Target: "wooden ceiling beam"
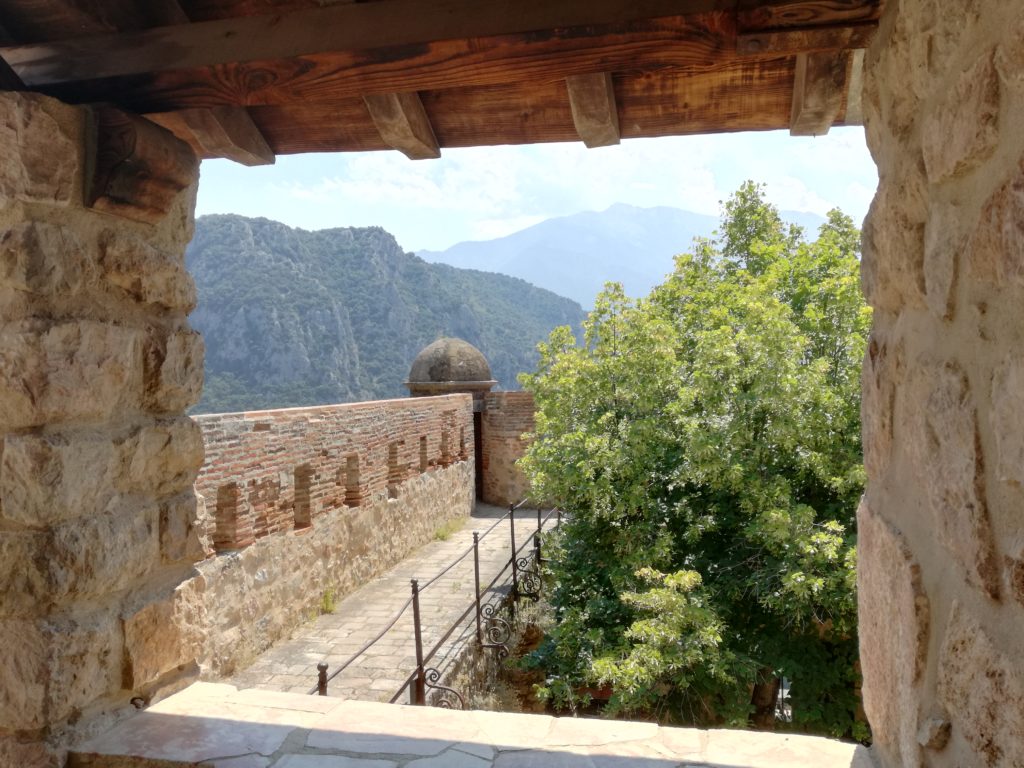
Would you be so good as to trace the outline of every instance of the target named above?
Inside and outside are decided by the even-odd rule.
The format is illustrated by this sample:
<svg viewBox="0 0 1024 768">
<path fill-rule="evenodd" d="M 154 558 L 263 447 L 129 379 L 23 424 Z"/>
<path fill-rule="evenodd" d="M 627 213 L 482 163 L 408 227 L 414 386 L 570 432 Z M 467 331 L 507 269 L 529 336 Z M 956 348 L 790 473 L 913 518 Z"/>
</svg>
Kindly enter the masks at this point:
<svg viewBox="0 0 1024 768">
<path fill-rule="evenodd" d="M 787 55 L 848 49 L 863 49 L 869 47 L 877 30 L 877 24 L 870 22 L 841 26 L 830 26 L 805 29 L 789 29 L 740 32 L 737 36 L 737 53 L 742 56 L 750 56 Z"/>
<path fill-rule="evenodd" d="M 215 107 L 204 109 L 189 109 L 180 111 L 182 118 L 206 156 L 223 157 L 247 166 L 270 165 L 275 163 L 275 154 L 245 108 L 239 107 Z"/>
<path fill-rule="evenodd" d="M 47 40 L 67 40 L 92 36 L 137 31 L 152 27 L 187 23 L 188 19 L 177 0 L 55 0 L 0 0 L 0 11 L 12 39 L 27 44 Z"/>
<path fill-rule="evenodd" d="M 412 160 L 425 159 L 435 159 L 440 157 L 440 148 L 432 126 L 419 95 L 415 92 L 367 95 L 364 100 L 372 120 L 384 142 L 389 146 L 400 151 Z"/>
<path fill-rule="evenodd" d="M 611 74 L 607 72 L 581 75 L 573 75 L 566 78 L 566 84 L 574 123 L 580 138 L 588 148 L 594 148 L 619 144 L 621 139 L 618 115 Z"/>
<path fill-rule="evenodd" d="M 295 58 L 340 51 L 373 51 L 379 49 L 414 49 L 437 41 L 473 39 L 514 35 L 573 37 L 620 24 L 628 34 L 633 24 L 647 20 L 683 16 L 718 15 L 728 18 L 728 26 L 745 32 L 804 25 L 823 26 L 864 22 L 877 18 L 879 0 L 786 0 L 769 4 L 772 11 L 723 11 L 721 0 L 572 0 L 555 3 L 548 0 L 435 0 L 424 14 L 422 0 L 389 0 L 385 2 L 338 4 L 281 14 L 241 17 L 12 47 L 0 51 L 26 82 L 34 87 L 74 81 L 147 74 L 258 61 Z"/>
<path fill-rule="evenodd" d="M 70 103 L 114 102 L 126 109 L 144 114 L 222 105 L 266 106 L 329 103 L 376 93 L 418 92 L 525 82 L 557 82 L 564 88 L 565 77 L 609 71 L 618 73 L 635 72 L 657 77 L 662 72 L 684 72 L 692 75 L 718 71 L 739 61 L 758 63 L 736 55 L 733 19 L 724 13 L 695 17 L 676 17 L 631 25 L 629 34 L 518 36 L 477 40 L 443 41 L 428 45 L 365 54 L 341 52 L 289 61 L 260 62 L 136 77 L 70 83 L 38 89 Z M 764 58 L 765 62 L 781 58 L 776 55 Z"/>
<path fill-rule="evenodd" d="M 158 28 L 131 33 L 117 33 L 8 48 L 1 51 L 26 82 L 35 86 L 87 79 L 135 75 L 253 61 L 291 58 L 335 51 L 356 51 L 417 46 L 440 40 L 464 39 L 623 24 L 658 17 L 713 12 L 720 4 L 718 0 L 635 0 L 629 4 L 616 0 L 572 0 L 556 3 L 545 0 L 435 0 L 426 14 L 421 0 L 390 0 L 386 2 L 339 4 L 281 14 L 252 16 Z"/>
<path fill-rule="evenodd" d="M 848 54 L 843 52 L 801 54 L 797 55 L 789 133 L 794 136 L 811 136 L 826 135 L 836 120 L 842 107 L 845 93 Z"/>
</svg>

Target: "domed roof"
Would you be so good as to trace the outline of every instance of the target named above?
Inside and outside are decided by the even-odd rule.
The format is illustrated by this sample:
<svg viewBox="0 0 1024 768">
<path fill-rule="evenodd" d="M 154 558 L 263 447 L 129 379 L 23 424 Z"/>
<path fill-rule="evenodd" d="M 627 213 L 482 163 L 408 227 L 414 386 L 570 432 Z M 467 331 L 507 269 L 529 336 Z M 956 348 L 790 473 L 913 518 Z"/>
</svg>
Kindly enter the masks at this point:
<svg viewBox="0 0 1024 768">
<path fill-rule="evenodd" d="M 485 382 L 492 382 L 492 374 L 487 360 L 477 348 L 465 341 L 455 338 L 442 338 L 430 344 L 421 351 L 413 362 L 408 379 L 408 383 Z"/>
</svg>

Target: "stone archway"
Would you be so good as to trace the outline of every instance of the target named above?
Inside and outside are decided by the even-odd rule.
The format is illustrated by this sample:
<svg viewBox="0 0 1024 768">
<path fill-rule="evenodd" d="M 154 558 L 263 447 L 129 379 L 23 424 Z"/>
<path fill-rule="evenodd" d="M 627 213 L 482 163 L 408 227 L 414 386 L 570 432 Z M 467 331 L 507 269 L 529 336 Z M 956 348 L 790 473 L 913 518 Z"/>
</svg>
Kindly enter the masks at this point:
<svg viewBox="0 0 1024 768">
<path fill-rule="evenodd" d="M 861 512 L 860 592 L 865 704 L 883 766 L 1024 764 L 1024 543 L 1019 511 L 1024 507 L 1024 325 L 1024 21 L 1018 4 L 995 0 L 892 0 L 866 62 L 865 116 L 870 145 L 880 170 L 880 186 L 864 235 L 864 288 L 876 316 L 864 377 L 864 440 L 869 486 Z M 136 696 L 179 685 L 192 675 L 204 620 L 186 582 L 195 559 L 196 498 L 190 487 L 203 457 L 201 440 L 184 411 L 199 396 L 202 344 L 186 323 L 195 293 L 182 263 L 194 205 L 196 163 L 190 151 L 167 132 L 38 96 L 0 93 L 0 238 L 3 327 L 0 333 L 0 532 L 0 763 L 33 766 L 59 760 L 69 734 Z M 98 188 L 86 190 L 94 120 L 115 126 L 121 140 L 100 148 L 109 165 Z"/>
</svg>

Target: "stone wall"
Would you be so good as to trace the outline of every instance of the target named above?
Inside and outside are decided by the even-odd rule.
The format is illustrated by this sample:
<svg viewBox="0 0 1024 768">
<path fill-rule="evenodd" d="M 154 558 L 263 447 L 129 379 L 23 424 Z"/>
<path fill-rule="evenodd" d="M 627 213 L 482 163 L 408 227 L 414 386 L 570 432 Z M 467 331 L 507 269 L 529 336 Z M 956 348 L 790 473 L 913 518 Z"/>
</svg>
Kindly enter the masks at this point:
<svg viewBox="0 0 1024 768">
<path fill-rule="evenodd" d="M 1024 766 L 1024 399 L 1024 55 L 1024 17 L 1020 3 L 1001 0 L 904 0 L 888 3 L 885 20 L 868 57 L 864 101 L 869 144 L 880 171 L 880 186 L 864 230 L 863 286 L 874 311 L 874 327 L 864 370 L 863 435 L 869 484 L 859 515 L 859 591 L 864 704 L 874 732 L 876 750 L 884 766 Z"/>
<path fill-rule="evenodd" d="M 0 765 L 30 768 L 59 763 L 70 731 L 125 706 L 131 697 L 175 685 L 194 671 L 189 592 L 177 590 L 203 552 L 187 543 L 197 507 L 192 485 L 203 457 L 200 430 L 182 413 L 198 399 L 202 381 L 203 343 L 185 320 L 195 301 L 195 288 L 184 267 L 184 248 L 191 236 L 197 162 L 188 146 L 146 121 L 124 119 L 114 131 L 124 140 L 111 149 L 112 123 L 124 116 L 69 107 L 44 97 L 4 92 L 0 94 L 0 588 Z"/>
<path fill-rule="evenodd" d="M 514 463 L 525 453 L 526 443 L 523 434 L 534 430 L 534 399 L 530 392 L 492 392 L 485 395 L 481 422 L 482 426 L 482 444 L 483 500 L 491 504 L 506 505 L 517 503 L 529 494 L 529 484 L 525 475 Z"/>
<path fill-rule="evenodd" d="M 200 575 L 192 582 L 203 597 L 205 634 L 199 658 L 207 676 L 229 674 L 317 611 L 326 592 L 338 598 L 373 578 L 431 539 L 443 522 L 470 515 L 474 501 L 472 403 L 470 395 L 445 396 L 198 417 L 208 455 L 195 486 L 206 500 L 205 524 L 197 539 L 209 556 L 199 567 Z"/>
</svg>

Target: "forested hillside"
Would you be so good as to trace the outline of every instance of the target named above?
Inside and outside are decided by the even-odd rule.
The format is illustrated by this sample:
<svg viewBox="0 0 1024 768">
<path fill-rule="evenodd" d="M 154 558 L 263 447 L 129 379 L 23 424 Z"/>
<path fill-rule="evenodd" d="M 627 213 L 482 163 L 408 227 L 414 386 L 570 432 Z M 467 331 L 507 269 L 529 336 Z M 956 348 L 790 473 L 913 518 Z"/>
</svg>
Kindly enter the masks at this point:
<svg viewBox="0 0 1024 768">
<path fill-rule="evenodd" d="M 418 350 L 442 335 L 458 336 L 477 346 L 487 357 L 502 388 L 517 388 L 515 376 L 536 366 L 536 344 L 559 324 L 578 326 L 584 314 L 578 304 L 515 278 L 426 262 L 402 250 L 392 236 L 380 228 L 343 228 L 311 232 L 291 228 L 274 221 L 230 215 L 200 217 L 185 259 L 198 287 L 198 305 L 190 320 L 206 341 L 206 384 L 196 413 L 353 401 L 407 395 L 402 383 Z"/>
</svg>

